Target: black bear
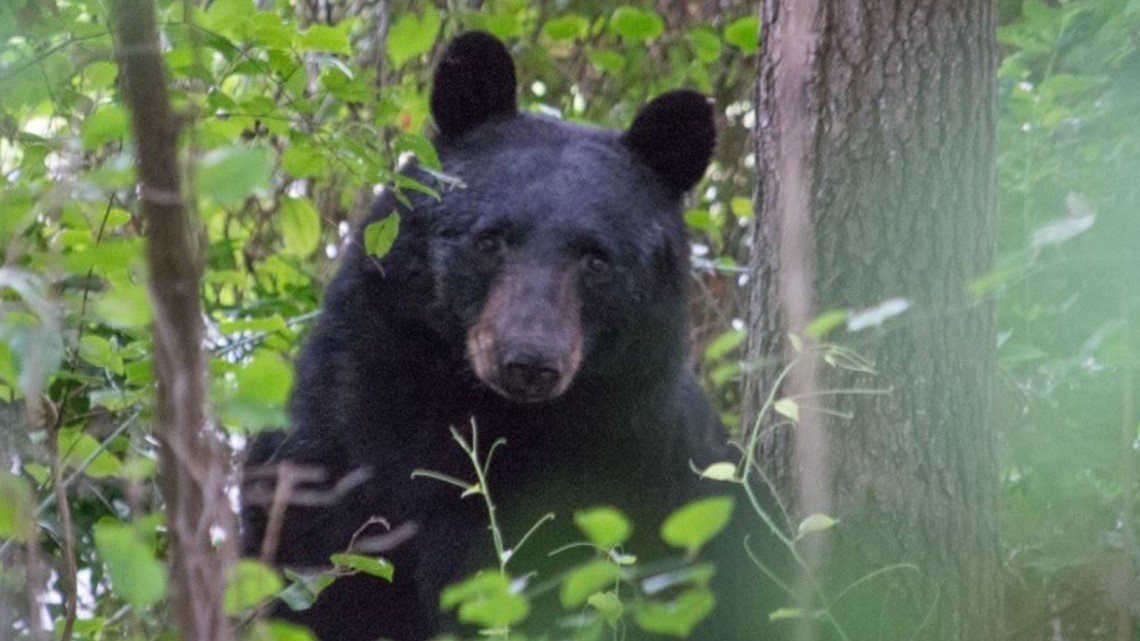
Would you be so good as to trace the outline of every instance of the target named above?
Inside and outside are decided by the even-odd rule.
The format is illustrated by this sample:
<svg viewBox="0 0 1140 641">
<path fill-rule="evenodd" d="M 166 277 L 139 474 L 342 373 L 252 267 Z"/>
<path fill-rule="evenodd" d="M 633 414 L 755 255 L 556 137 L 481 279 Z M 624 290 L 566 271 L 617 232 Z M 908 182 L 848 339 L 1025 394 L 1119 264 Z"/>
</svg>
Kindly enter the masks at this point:
<svg viewBox="0 0 1140 641">
<path fill-rule="evenodd" d="M 650 549 L 664 515 L 707 491 L 691 469 L 728 458 L 726 432 L 707 404 L 686 364 L 688 246 L 682 216 L 682 197 L 703 176 L 716 142 L 710 101 L 691 91 L 673 91 L 646 104 L 626 132 L 580 126 L 517 110 L 514 64 L 502 42 L 475 31 L 454 39 L 434 76 L 431 109 L 438 131 L 435 141 L 447 180 L 412 168 L 413 175 L 440 188 L 440 199 L 417 193 L 404 202 L 383 195 L 362 228 L 395 212 L 401 217 L 398 238 L 382 260 L 367 255 L 359 229 L 324 299 L 324 310 L 299 359 L 288 435 L 261 438 L 253 446 L 248 466 L 287 461 L 320 472 L 297 487 L 294 500 L 273 525 L 264 503 L 247 502 L 243 510 L 244 553 L 257 554 L 269 534 L 278 564 L 319 567 L 363 535 L 371 536 L 397 573 L 391 584 L 363 575 L 339 578 L 308 611 L 288 615 L 311 627 L 322 641 L 372 640 L 421 641 L 450 628 L 440 611 L 440 589 L 495 560 L 479 556 L 489 541 L 486 510 L 478 499 L 462 498 L 455 487 L 411 473 L 420 468 L 471 480 L 472 465 L 452 439 L 451 427 L 469 433 L 474 420 L 482 443 L 506 439 L 490 466 L 490 483 L 508 540 L 515 540 L 546 511 L 556 513 L 555 524 L 541 528 L 543 542 L 528 542 L 540 562 L 555 545 L 575 539 L 568 529 L 574 509 L 611 504 L 628 514 L 636 527 L 631 550 Z"/>
</svg>

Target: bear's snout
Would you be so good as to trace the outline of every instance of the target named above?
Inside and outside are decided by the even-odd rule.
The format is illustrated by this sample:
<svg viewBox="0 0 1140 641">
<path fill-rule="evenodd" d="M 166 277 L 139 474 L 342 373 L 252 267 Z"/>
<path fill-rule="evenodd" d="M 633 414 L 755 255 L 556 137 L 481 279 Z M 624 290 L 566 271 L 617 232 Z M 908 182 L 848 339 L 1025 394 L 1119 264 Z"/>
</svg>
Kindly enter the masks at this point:
<svg viewBox="0 0 1140 641">
<path fill-rule="evenodd" d="M 530 268 L 511 270 L 500 278 L 492 289 L 475 326 L 469 330 L 467 344 L 468 357 L 478 378 L 499 394 L 510 400 L 522 402 L 540 402 L 558 397 L 568 389 L 580 365 L 582 354 L 582 337 L 579 305 L 574 274 L 551 269 Z"/>
</svg>

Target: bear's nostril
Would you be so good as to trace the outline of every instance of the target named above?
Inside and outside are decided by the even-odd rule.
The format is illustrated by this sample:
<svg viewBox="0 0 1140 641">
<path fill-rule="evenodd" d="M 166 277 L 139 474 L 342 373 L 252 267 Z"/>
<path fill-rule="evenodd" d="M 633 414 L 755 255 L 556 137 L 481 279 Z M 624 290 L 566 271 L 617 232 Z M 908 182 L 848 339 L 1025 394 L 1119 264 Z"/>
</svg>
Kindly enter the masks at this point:
<svg viewBox="0 0 1140 641">
<path fill-rule="evenodd" d="M 540 363 L 516 361 L 505 363 L 502 368 L 502 385 L 509 394 L 525 400 L 534 400 L 546 398 L 554 391 L 559 379 L 559 374 L 558 370 Z"/>
</svg>

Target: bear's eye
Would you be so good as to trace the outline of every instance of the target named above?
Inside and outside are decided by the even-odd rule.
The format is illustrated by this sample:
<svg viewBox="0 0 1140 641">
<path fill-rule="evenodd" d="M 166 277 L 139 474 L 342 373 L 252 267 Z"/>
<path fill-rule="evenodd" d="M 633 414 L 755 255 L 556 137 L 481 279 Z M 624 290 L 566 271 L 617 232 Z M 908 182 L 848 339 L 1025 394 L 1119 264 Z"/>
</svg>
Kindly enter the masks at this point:
<svg viewBox="0 0 1140 641">
<path fill-rule="evenodd" d="M 583 259 L 585 267 L 590 271 L 596 273 L 601 273 L 606 271 L 610 268 L 611 264 L 609 257 L 602 253 L 598 252 L 590 252 L 585 255 Z"/>
<path fill-rule="evenodd" d="M 497 253 L 500 250 L 503 243 L 503 238 L 502 234 L 494 231 L 483 232 L 477 235 L 474 240 L 474 245 L 477 251 L 483 254 L 489 255 Z"/>
</svg>

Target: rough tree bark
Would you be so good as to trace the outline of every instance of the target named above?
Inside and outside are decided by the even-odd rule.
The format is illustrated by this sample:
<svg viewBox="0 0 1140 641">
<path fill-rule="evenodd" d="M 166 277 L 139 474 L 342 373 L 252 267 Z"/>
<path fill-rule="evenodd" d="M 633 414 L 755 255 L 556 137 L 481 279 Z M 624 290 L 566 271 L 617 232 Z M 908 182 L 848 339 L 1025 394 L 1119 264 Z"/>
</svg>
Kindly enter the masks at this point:
<svg viewBox="0 0 1140 641">
<path fill-rule="evenodd" d="M 757 193 L 749 351 L 753 363 L 765 364 L 746 382 L 746 426 L 751 424 L 790 353 L 788 331 L 801 336 L 810 319 L 827 310 L 868 308 L 893 297 L 909 300 L 911 309 L 884 329 L 830 338 L 854 348 L 874 363 L 875 376 L 827 367 L 817 359 L 793 369 L 778 396 L 801 394 L 799 424 L 767 433 L 761 454 L 797 517 L 824 510 L 842 522 L 824 535 L 812 535 L 824 597 L 813 591 L 806 603 L 817 608 L 830 604 L 843 633 L 828 625 L 807 633 L 858 639 L 1000 639 L 1002 605 L 997 534 L 998 471 L 989 402 L 994 374 L 992 309 L 971 299 L 966 285 L 989 270 L 994 250 L 995 6 L 994 0 L 764 0 L 759 68 L 757 145 L 760 175 Z M 894 563 L 914 565 L 877 574 L 836 600 L 844 585 Z M 828 390 L 887 389 L 885 394 L 827 394 Z M 821 406 L 851 418 L 819 413 Z M 801 550 L 811 566 L 813 550 Z"/>
<path fill-rule="evenodd" d="M 149 287 L 154 316 L 154 367 L 157 381 L 155 431 L 161 442 L 160 474 L 168 527 L 168 550 L 173 590 L 171 603 L 183 641 L 226 641 L 234 636 L 221 606 L 233 538 L 232 515 L 224 492 L 226 469 L 217 435 L 207 423 L 203 333 L 199 289 L 201 265 L 181 191 L 177 152 L 178 123 L 169 100 L 152 0 L 115 0 L 112 5 L 123 93 L 132 115 L 140 202 L 148 241 Z M 221 544 L 212 544 L 215 527 L 226 533 Z"/>
</svg>

